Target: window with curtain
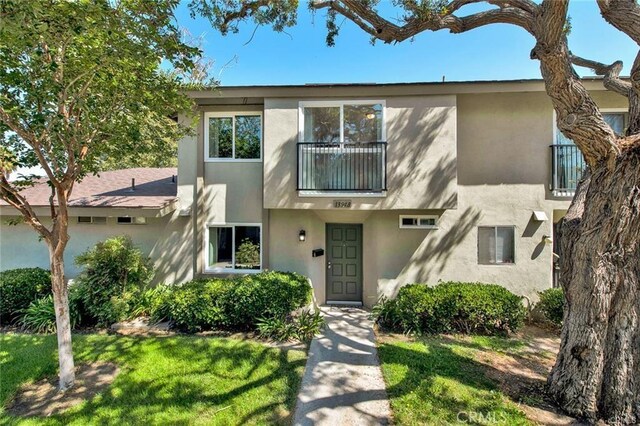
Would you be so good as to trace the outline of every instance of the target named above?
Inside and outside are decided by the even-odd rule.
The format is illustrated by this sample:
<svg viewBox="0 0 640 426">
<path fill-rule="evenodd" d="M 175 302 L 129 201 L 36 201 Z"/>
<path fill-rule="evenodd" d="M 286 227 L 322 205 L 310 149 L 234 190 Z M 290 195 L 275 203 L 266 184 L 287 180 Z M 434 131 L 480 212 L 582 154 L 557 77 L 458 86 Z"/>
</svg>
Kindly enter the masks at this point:
<svg viewBox="0 0 640 426">
<path fill-rule="evenodd" d="M 261 269 L 261 230 L 260 226 L 250 225 L 235 225 L 231 226 L 219 226 L 209 227 L 208 231 L 207 264 L 207 270 L 225 272 L 223 271 L 246 270 L 257 270 Z"/>
<path fill-rule="evenodd" d="M 219 116 L 209 114 L 205 116 L 208 124 L 205 129 L 205 140 L 208 147 L 207 149 L 208 159 L 261 159 L 262 127 L 260 115 L 241 114 L 226 116 Z"/>
<path fill-rule="evenodd" d="M 483 226 L 478 228 L 478 264 L 511 264 L 515 263 L 515 229 L 511 226 Z"/>
</svg>

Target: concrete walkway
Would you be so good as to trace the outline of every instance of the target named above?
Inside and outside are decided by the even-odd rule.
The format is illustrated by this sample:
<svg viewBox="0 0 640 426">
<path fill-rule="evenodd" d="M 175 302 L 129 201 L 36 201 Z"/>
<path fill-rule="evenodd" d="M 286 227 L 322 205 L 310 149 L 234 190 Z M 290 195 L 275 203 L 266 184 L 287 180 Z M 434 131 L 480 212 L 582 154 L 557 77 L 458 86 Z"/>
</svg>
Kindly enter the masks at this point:
<svg viewBox="0 0 640 426">
<path fill-rule="evenodd" d="M 354 308 L 322 307 L 322 311 L 325 317 L 326 325 L 322 335 L 316 336 L 311 343 L 309 356 L 297 401 L 294 417 L 294 425 L 368 425 L 389 424 L 391 413 L 377 354 L 372 321 L 368 318 L 369 314 L 363 310 Z"/>
</svg>

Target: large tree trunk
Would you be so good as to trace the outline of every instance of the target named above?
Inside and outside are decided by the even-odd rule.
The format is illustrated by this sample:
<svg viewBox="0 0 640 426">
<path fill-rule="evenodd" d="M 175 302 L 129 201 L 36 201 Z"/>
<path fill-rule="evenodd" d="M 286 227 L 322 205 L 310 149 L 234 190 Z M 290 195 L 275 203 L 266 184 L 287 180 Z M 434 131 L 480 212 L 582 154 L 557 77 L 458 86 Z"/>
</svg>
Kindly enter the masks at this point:
<svg viewBox="0 0 640 426">
<path fill-rule="evenodd" d="M 75 373 L 71 337 L 71 327 L 68 294 L 68 289 L 65 278 L 64 271 L 64 266 L 63 251 L 50 247 L 50 263 L 51 269 L 54 304 L 56 319 L 58 349 L 59 371 L 59 390 L 63 391 L 68 389 L 73 386 L 75 379 Z"/>
<path fill-rule="evenodd" d="M 580 185 L 571 207 L 561 226 L 561 242 L 564 256 L 561 260 L 561 284 L 565 293 L 567 304 L 565 309 L 560 351 L 549 379 L 550 392 L 569 413 L 594 421 L 600 417 L 611 424 L 637 424 L 640 420 L 640 145 L 636 142 L 634 147 L 626 147 L 616 158 L 614 164 L 603 164 L 592 168 L 591 173 Z"/>
</svg>

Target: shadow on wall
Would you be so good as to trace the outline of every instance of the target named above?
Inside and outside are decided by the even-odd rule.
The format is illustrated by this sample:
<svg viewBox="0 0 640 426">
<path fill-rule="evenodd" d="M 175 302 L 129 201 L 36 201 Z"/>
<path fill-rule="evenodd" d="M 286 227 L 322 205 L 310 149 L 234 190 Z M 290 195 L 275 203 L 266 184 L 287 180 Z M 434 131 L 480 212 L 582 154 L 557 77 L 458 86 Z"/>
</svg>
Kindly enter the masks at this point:
<svg viewBox="0 0 640 426">
<path fill-rule="evenodd" d="M 175 213 L 168 221 L 165 227 L 158 236 L 158 240 L 152 249 L 149 255 L 154 261 L 156 270 L 154 281 L 156 284 L 164 282 L 168 284 L 180 283 L 192 279 L 193 239 L 193 231 L 190 222 L 192 217 L 180 217 Z"/>
<path fill-rule="evenodd" d="M 451 108 L 434 108 L 425 112 L 421 109 L 404 109 L 390 122 L 388 127 L 387 198 L 384 203 L 392 207 L 404 193 L 419 200 L 430 208 L 455 208 L 457 204 L 457 160 L 455 156 L 455 140 L 453 135 L 443 135 L 447 120 L 451 119 Z M 445 146 L 451 142 L 451 147 Z"/>
<path fill-rule="evenodd" d="M 414 208 L 455 208 L 457 204 L 457 163 L 455 147 L 455 136 L 443 133 L 447 127 L 446 123 L 453 117 L 450 106 L 426 110 L 417 108 L 403 108 L 388 124 L 387 168 L 386 166 L 388 196 L 381 202 L 387 207 L 392 207 L 399 202 L 415 204 Z M 283 206 L 295 193 L 297 186 L 297 134 L 293 134 L 290 138 L 270 152 L 265 153 L 264 187 L 269 191 L 264 195 L 269 198 L 268 204 Z"/>
<path fill-rule="evenodd" d="M 455 250 L 476 226 L 480 219 L 481 213 L 477 208 L 468 207 L 457 219 L 444 234 L 438 231 L 429 231 L 407 262 L 401 262 L 401 269 L 395 269 L 385 268 L 380 271 L 380 278 L 391 281 L 387 284 L 392 284 L 392 289 L 386 288 L 384 292 L 392 296 L 396 295 L 399 288 L 412 282 L 436 283 L 447 266 L 450 260 L 455 259 Z M 432 235 L 431 232 L 437 232 L 437 235 Z"/>
</svg>

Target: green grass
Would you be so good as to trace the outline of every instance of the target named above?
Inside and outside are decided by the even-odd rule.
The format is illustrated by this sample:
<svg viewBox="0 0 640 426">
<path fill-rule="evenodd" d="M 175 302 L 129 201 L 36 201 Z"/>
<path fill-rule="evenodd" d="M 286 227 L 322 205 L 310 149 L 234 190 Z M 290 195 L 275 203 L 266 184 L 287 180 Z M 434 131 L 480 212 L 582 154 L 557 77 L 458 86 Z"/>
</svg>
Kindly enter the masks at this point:
<svg viewBox="0 0 640 426">
<path fill-rule="evenodd" d="M 57 366 L 55 335 L 41 336 L 17 334 L 1 334 L 0 339 L 0 424 L 50 425 L 133 424 L 269 424 L 288 423 L 286 416 L 292 412 L 306 360 L 304 351 L 288 351 L 267 347 L 258 343 L 232 339 L 179 336 L 175 337 L 141 338 L 100 335 L 74 335 L 75 363 L 107 361 L 116 363 L 122 370 L 107 391 L 58 415 L 45 419 L 17 419 L 8 415 L 3 409 L 21 384 L 55 374 Z"/>
<path fill-rule="evenodd" d="M 503 425 L 526 425 L 530 424 L 523 413 L 499 391 L 491 380 L 485 377 L 485 367 L 474 360 L 474 356 L 479 350 L 506 351 L 516 352 L 524 344 L 514 339 L 505 339 L 489 337 L 477 337 L 462 339 L 446 337 L 431 337 L 409 342 L 387 337 L 379 347 L 379 356 L 395 421 L 401 425 L 419 425 L 480 424 Z"/>
</svg>

